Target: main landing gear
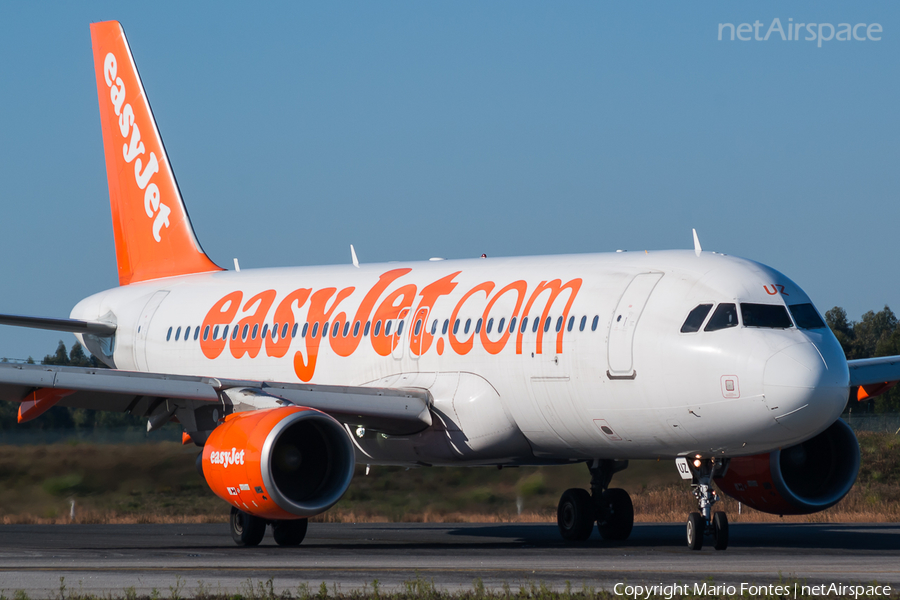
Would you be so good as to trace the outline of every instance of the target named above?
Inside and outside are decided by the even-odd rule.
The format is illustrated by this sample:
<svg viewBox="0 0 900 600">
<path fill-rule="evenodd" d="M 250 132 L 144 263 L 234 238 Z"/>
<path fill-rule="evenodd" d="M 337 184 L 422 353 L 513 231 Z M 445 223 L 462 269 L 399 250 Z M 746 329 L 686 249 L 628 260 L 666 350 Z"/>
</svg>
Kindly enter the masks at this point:
<svg viewBox="0 0 900 600">
<path fill-rule="evenodd" d="M 627 460 L 612 460 L 606 459 L 587 462 L 591 475 L 591 492 L 578 488 L 569 489 L 563 493 L 558 505 L 557 518 L 559 529 L 563 538 L 568 541 L 585 541 L 590 537 L 595 521 L 602 539 L 618 541 L 627 539 L 632 531 L 634 518 L 633 506 L 629 495 L 625 490 L 608 487 L 613 475 L 629 466 Z"/>
<path fill-rule="evenodd" d="M 712 537 L 715 550 L 724 550 L 728 547 L 729 532 L 727 515 L 721 511 L 712 513 L 712 505 L 719 500 L 717 493 L 712 489 L 711 482 L 712 478 L 724 475 L 728 465 L 728 459 L 698 459 L 693 460 L 679 459 L 686 460 L 692 480 L 692 492 L 698 503 L 699 512 L 690 512 L 686 525 L 686 537 L 688 547 L 692 550 L 699 550 L 703 547 L 704 537 Z M 679 470 L 683 472 L 683 461 L 679 466 Z"/>
<path fill-rule="evenodd" d="M 232 507 L 230 521 L 231 536 L 238 546 L 258 546 L 265 534 L 267 524 L 271 524 L 275 542 L 280 546 L 297 546 L 304 540 L 308 525 L 308 519 L 282 520 L 268 521 L 262 518 L 254 516 Z"/>
</svg>

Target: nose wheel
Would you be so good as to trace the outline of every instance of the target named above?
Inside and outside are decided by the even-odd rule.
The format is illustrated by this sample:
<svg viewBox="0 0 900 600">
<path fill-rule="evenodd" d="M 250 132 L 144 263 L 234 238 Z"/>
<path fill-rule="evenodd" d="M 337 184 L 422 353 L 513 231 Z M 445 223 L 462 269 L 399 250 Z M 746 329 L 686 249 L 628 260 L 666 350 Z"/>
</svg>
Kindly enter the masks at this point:
<svg viewBox="0 0 900 600">
<path fill-rule="evenodd" d="M 679 458 L 676 463 L 677 467 L 683 478 L 690 478 L 692 482 L 692 492 L 698 503 L 699 511 L 690 513 L 686 525 L 686 539 L 688 548 L 692 550 L 701 550 L 706 537 L 712 538 L 715 550 L 724 550 L 728 547 L 729 539 L 728 515 L 721 511 L 712 513 L 712 505 L 720 500 L 718 495 L 712 487 L 711 482 L 712 478 L 724 475 L 727 470 L 728 459 L 716 461 L 715 459 L 696 459 L 689 461 L 684 458 Z"/>
<path fill-rule="evenodd" d="M 613 474 L 627 467 L 628 461 L 602 460 L 595 460 L 587 464 L 591 473 L 591 492 L 576 487 L 565 491 L 560 499 L 557 512 L 557 521 L 561 536 L 567 541 L 580 542 L 587 540 L 590 536 L 595 522 L 603 540 L 618 541 L 627 539 L 632 531 L 634 518 L 633 504 L 628 493 L 624 489 L 608 488 Z"/>
</svg>

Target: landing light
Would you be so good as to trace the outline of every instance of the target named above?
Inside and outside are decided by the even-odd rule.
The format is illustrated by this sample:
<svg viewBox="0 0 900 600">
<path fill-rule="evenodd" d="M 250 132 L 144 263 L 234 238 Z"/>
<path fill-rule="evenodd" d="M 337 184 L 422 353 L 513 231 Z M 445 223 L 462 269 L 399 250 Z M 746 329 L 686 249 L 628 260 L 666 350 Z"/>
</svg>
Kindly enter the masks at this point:
<svg viewBox="0 0 900 600">
<path fill-rule="evenodd" d="M 698 458 L 693 461 L 693 463 L 696 468 L 698 468 L 700 467 L 702 463 L 700 459 Z"/>
</svg>

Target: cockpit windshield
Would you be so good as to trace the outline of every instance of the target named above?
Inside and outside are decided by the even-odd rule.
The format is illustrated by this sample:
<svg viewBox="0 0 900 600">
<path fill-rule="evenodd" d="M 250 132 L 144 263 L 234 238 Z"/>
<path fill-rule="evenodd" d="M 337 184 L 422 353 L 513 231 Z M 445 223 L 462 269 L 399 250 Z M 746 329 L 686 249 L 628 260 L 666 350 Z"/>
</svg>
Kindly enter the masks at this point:
<svg viewBox="0 0 900 600">
<path fill-rule="evenodd" d="M 794 326 L 786 308 L 784 305 L 776 305 L 745 303 L 741 303 L 741 310 L 744 326 L 748 327 L 771 328 L 789 328 Z"/>
<path fill-rule="evenodd" d="M 717 306 L 712 316 L 703 331 L 709 332 L 737 326 L 738 324 L 737 310 L 735 304 L 731 303 L 722 303 Z"/>
<path fill-rule="evenodd" d="M 701 304 L 691 310 L 681 329 L 681 333 L 693 333 L 699 331 L 707 315 L 712 308 L 713 304 Z"/>
<path fill-rule="evenodd" d="M 790 311 L 798 327 L 802 329 L 814 329 L 825 328 L 826 325 L 812 304 L 809 303 L 789 305 Z"/>
</svg>

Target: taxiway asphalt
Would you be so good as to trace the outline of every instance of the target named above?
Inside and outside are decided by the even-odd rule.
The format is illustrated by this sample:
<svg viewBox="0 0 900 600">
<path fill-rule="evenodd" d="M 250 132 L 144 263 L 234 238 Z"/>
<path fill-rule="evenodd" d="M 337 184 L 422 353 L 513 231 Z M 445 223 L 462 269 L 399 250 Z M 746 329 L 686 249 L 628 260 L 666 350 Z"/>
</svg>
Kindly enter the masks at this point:
<svg viewBox="0 0 900 600">
<path fill-rule="evenodd" d="M 490 588 L 546 585 L 558 589 L 566 586 L 611 589 L 617 583 L 667 584 L 712 581 L 719 584 L 764 584 L 795 579 L 809 583 L 879 582 L 900 590 L 900 524 L 732 524 L 730 549 L 716 552 L 711 545 L 698 552 L 689 551 L 684 540 L 684 524 L 636 524 L 629 541 L 618 543 L 603 542 L 596 532 L 585 544 L 563 544 L 554 524 L 311 524 L 306 540 L 299 548 L 276 547 L 269 532 L 259 548 L 239 548 L 231 541 L 226 524 L 182 525 L 0 525 L 0 591 L 9 597 L 21 589 L 31 598 L 59 596 L 61 577 L 67 590 L 120 596 L 132 586 L 138 594 L 149 594 L 155 589 L 165 598 L 175 589 L 184 597 L 195 593 L 200 582 L 211 590 L 235 591 L 272 580 L 275 591 L 290 590 L 294 595 L 304 583 L 316 592 L 323 581 L 332 590 L 370 589 L 376 579 L 383 590 L 402 588 L 404 583 L 419 578 L 451 591 L 471 589 L 476 578 Z"/>
</svg>

